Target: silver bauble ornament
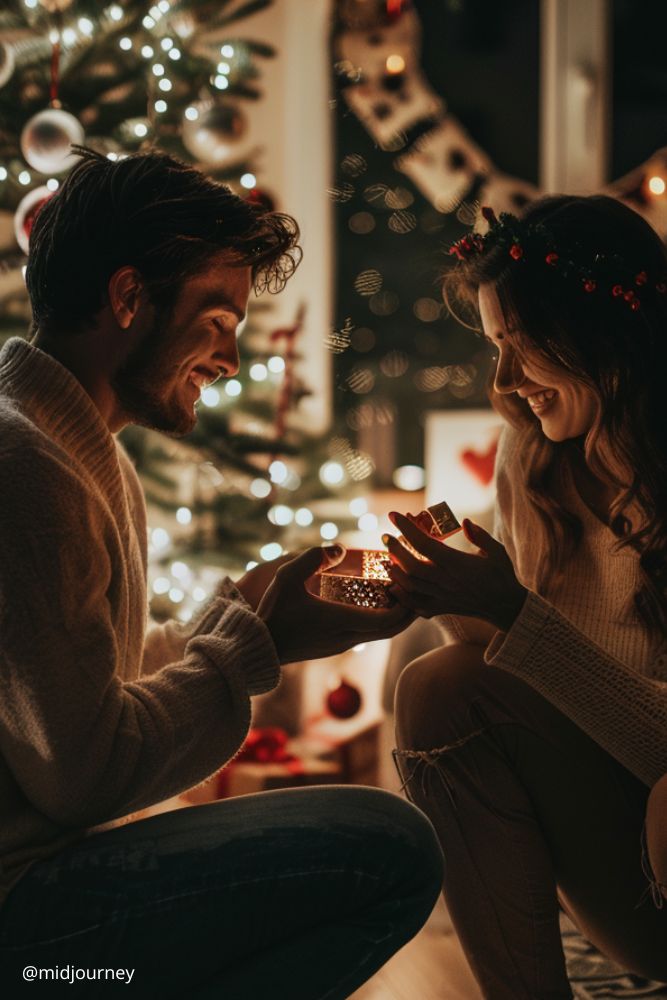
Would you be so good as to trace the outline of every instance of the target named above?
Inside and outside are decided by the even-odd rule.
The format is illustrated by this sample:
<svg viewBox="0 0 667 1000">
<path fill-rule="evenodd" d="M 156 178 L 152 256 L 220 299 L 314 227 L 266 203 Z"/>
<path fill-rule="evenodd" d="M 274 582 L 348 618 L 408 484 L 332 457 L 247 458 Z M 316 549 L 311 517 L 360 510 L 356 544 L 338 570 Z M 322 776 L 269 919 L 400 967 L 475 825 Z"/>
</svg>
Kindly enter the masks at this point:
<svg viewBox="0 0 667 1000">
<path fill-rule="evenodd" d="M 14 218 L 14 230 L 17 242 L 24 253 L 28 255 L 30 233 L 37 214 L 44 203 L 52 196 L 53 192 L 47 186 L 41 186 L 28 192 L 18 205 Z"/>
<path fill-rule="evenodd" d="M 211 102 L 201 102 L 194 106 L 199 114 L 195 121 L 185 117 L 183 121 L 182 132 L 183 144 L 193 157 L 208 164 L 220 164 L 231 160 L 235 154 L 234 147 L 246 132 L 247 122 L 245 115 L 239 108 L 231 104 L 218 104 Z"/>
<path fill-rule="evenodd" d="M 0 88 L 8 82 L 12 75 L 15 67 L 15 57 L 13 47 L 6 42 L 0 42 Z"/>
<path fill-rule="evenodd" d="M 72 167 L 79 157 L 69 149 L 70 143 L 82 144 L 86 135 L 82 126 L 72 114 L 61 109 L 49 108 L 35 114 L 23 128 L 20 140 L 21 151 L 27 163 L 36 170 L 42 173 L 60 173 Z"/>
</svg>

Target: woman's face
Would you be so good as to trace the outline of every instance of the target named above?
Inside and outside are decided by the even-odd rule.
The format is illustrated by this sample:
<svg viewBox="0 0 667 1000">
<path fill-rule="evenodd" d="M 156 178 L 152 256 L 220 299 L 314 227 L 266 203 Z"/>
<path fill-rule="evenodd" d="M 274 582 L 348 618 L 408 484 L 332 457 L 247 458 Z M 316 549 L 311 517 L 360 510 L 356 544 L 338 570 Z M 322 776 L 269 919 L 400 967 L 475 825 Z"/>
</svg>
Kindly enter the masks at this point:
<svg viewBox="0 0 667 1000">
<path fill-rule="evenodd" d="M 507 328 L 495 287 L 487 283 L 479 287 L 479 310 L 485 336 L 494 346 L 499 354 L 494 384 L 495 391 L 502 394 L 516 392 L 528 405 L 540 422 L 544 436 L 556 442 L 585 435 L 592 428 L 598 409 L 598 398 L 591 388 L 573 379 L 569 372 L 557 365 L 545 360 L 535 348 L 534 353 L 524 347 L 518 352 L 516 346 L 516 332 Z"/>
</svg>

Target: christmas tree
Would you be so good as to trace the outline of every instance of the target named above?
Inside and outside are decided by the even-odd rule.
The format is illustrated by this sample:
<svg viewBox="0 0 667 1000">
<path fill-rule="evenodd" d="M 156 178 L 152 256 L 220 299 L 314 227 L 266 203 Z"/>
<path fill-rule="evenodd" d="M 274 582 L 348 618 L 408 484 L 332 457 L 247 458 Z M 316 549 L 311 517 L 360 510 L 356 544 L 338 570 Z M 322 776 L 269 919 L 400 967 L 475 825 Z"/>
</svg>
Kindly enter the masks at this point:
<svg viewBox="0 0 667 1000">
<path fill-rule="evenodd" d="M 82 144 L 113 159 L 146 149 L 161 149 L 192 163 L 250 200 L 273 206 L 271 196 L 257 187 L 252 155 L 237 153 L 252 102 L 262 99 L 261 63 L 275 54 L 273 47 L 245 36 L 239 22 L 271 4 L 271 0 L 238 3 L 231 0 L 146 3 L 130 0 L 103 6 L 90 0 L 17 0 L 0 13 L 0 270 L 0 340 L 27 333 L 31 314 L 23 280 L 30 230 L 36 214 L 77 159 L 71 144 Z M 176 617 L 187 622 L 222 570 L 235 575 L 253 562 L 333 538 L 368 515 L 360 484 L 373 472 L 372 462 L 341 437 L 308 437 L 291 419 L 309 388 L 294 375 L 304 311 L 300 310 L 290 326 L 272 330 L 270 302 L 253 303 L 240 343 L 241 369 L 237 377 L 203 391 L 196 431 L 177 441 L 138 427 L 126 427 L 119 435 L 142 477 L 149 507 L 152 611 L 155 618 Z"/>
</svg>

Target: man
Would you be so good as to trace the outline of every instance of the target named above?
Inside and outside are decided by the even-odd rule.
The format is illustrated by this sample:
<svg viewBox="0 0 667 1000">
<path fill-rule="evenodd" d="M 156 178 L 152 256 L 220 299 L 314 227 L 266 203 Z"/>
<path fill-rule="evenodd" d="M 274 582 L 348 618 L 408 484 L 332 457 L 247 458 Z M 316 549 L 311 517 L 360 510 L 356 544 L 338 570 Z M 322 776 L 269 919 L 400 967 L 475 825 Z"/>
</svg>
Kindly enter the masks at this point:
<svg viewBox="0 0 667 1000">
<path fill-rule="evenodd" d="M 236 328 L 244 316 L 251 287 L 278 290 L 298 264 L 298 230 L 292 218 L 252 207 L 198 171 L 163 153 L 136 154 L 115 162 L 79 146 L 80 160 L 38 215 L 32 230 L 26 279 L 33 312 L 33 339 L 10 338 L 0 352 L 0 708 L 0 956 L 10 988 L 18 987 L 23 967 L 86 969 L 71 982 L 93 996 L 94 971 L 115 966 L 131 971 L 141 996 L 261 997 L 266 990 L 288 1000 L 346 997 L 421 927 L 438 895 L 442 860 L 429 822 L 406 801 L 378 790 L 347 787 L 274 792 L 180 810 L 129 823 L 132 812 L 189 788 L 215 772 L 239 750 L 250 724 L 250 698 L 277 685 L 281 664 L 340 652 L 358 642 L 393 635 L 408 623 L 403 610 L 369 611 L 323 602 L 306 591 L 305 580 L 343 552 L 312 549 L 275 567 L 263 564 L 234 585 L 227 579 L 187 627 L 172 622 L 146 630 L 146 507 L 135 469 L 114 434 L 131 422 L 178 437 L 193 429 L 201 386 L 238 372 Z"/>
</svg>

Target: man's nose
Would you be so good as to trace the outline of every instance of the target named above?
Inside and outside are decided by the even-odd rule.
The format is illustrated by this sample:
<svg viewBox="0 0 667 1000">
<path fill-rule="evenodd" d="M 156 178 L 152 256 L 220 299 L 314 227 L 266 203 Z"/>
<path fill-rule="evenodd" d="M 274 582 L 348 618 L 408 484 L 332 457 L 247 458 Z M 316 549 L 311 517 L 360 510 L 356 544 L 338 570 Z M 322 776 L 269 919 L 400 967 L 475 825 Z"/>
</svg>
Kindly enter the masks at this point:
<svg viewBox="0 0 667 1000">
<path fill-rule="evenodd" d="M 229 378 L 237 375 L 240 368 L 240 358 L 236 339 L 235 337 L 233 343 L 225 344 L 224 352 L 221 352 L 216 360 L 221 367 L 223 376 Z"/>
<path fill-rule="evenodd" d="M 497 393 L 506 394 L 513 392 L 525 381 L 525 376 L 521 363 L 513 351 L 507 351 L 502 353 L 499 359 L 494 380 L 494 389 Z"/>
</svg>

